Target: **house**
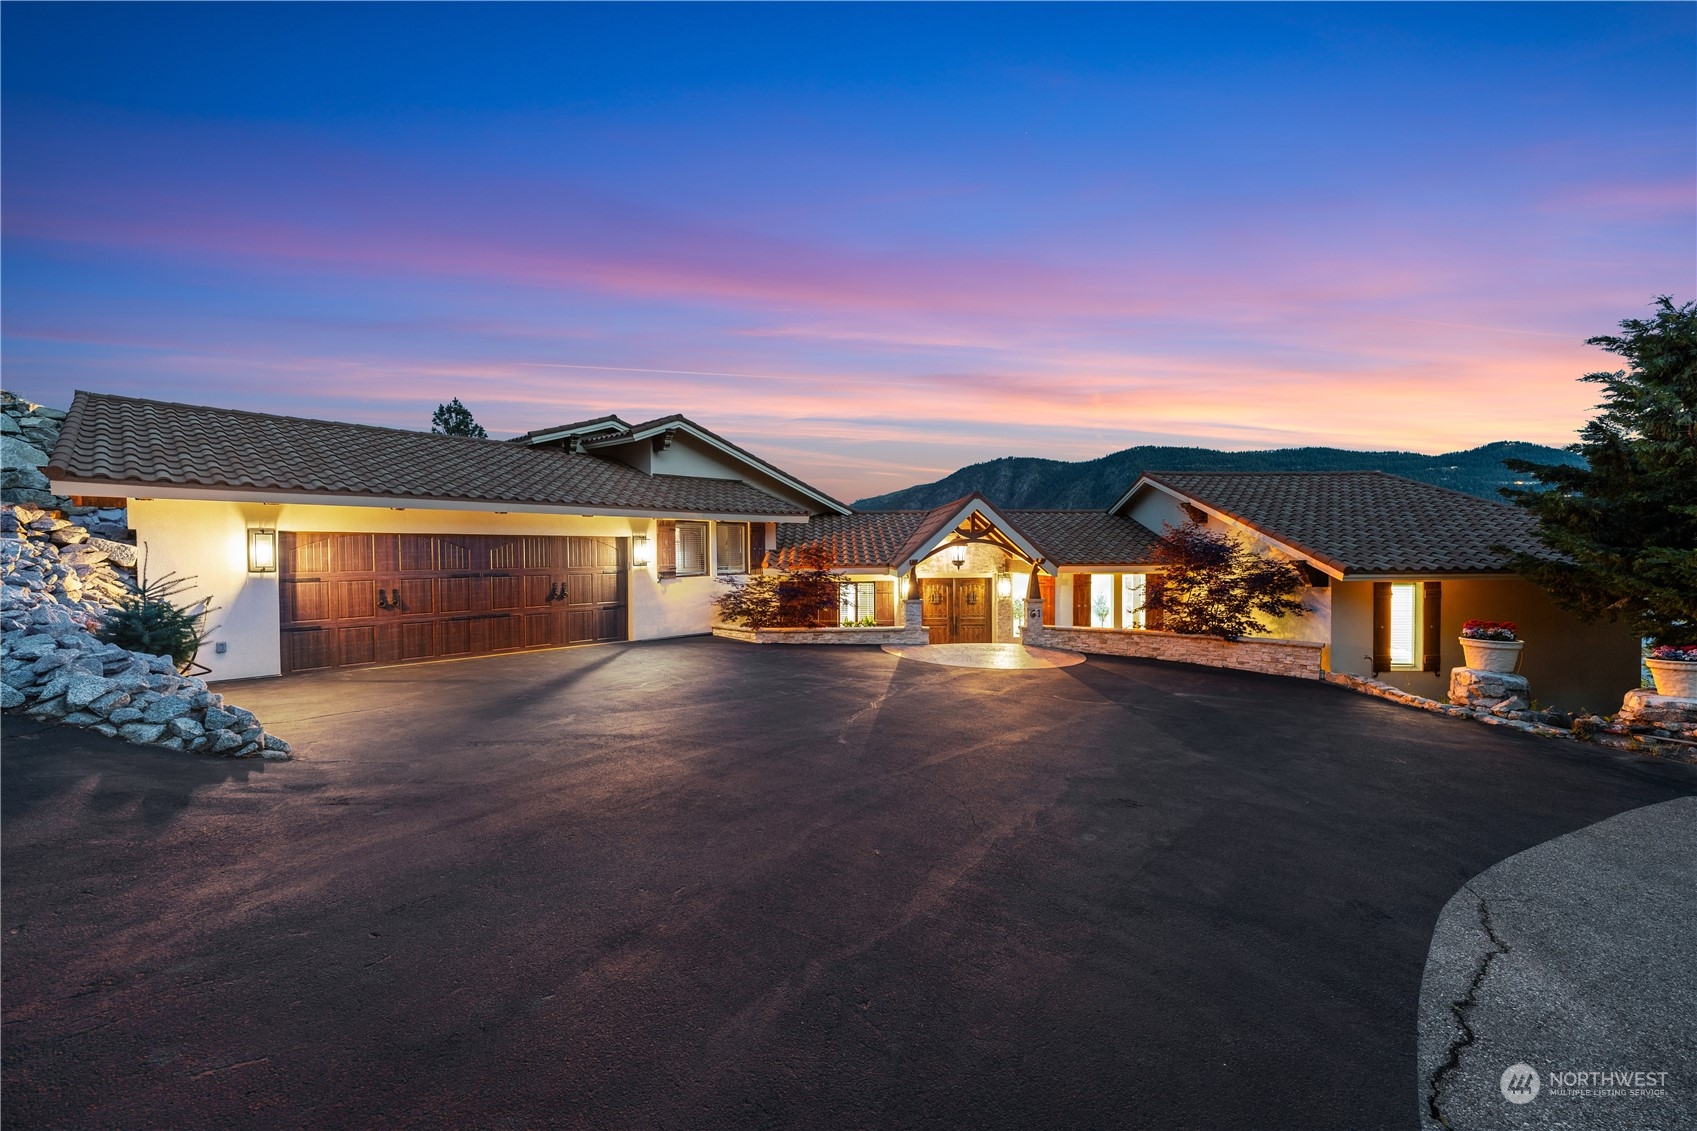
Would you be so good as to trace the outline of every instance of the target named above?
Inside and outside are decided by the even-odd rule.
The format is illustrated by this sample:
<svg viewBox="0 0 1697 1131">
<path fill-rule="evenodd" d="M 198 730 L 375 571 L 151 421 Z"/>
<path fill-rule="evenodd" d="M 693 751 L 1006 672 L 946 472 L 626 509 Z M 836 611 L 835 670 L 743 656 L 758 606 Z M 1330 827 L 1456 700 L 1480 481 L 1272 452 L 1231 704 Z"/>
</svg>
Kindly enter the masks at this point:
<svg viewBox="0 0 1697 1131">
<path fill-rule="evenodd" d="M 642 640 L 708 631 L 718 577 L 747 573 L 773 544 L 774 528 L 850 508 L 681 416 L 631 425 L 610 417 L 530 433 L 514 442 L 478 439 L 77 392 L 45 473 L 67 495 L 123 498 L 149 573 L 188 576 L 214 600 L 213 631 L 199 659 L 217 680 L 618 640 Z"/>
<path fill-rule="evenodd" d="M 1441 699 L 1464 619 L 1516 620 L 1527 643 L 1525 673 L 1544 702 L 1604 709 L 1637 683 L 1637 642 L 1614 625 L 1581 623 L 1503 567 L 1499 548 L 1537 549 L 1535 529 L 1522 510 L 1380 473 L 1146 474 L 1107 510 L 1005 510 L 977 493 L 928 510 L 858 512 L 682 415 L 631 424 L 610 415 L 494 441 L 78 392 L 46 472 L 60 494 L 123 499 L 152 574 L 193 575 L 218 606 L 203 662 L 216 680 L 710 632 L 721 579 L 791 566 L 808 550 L 827 551 L 842 582 L 839 612 L 803 640 L 927 639 L 934 643 L 1033 640 L 1094 652 L 1155 656 L 1315 677 L 1327 670 L 1374 676 Z M 1235 644 L 1164 631 L 1155 543 L 1163 526 L 1194 520 L 1299 564 L 1308 578 L 1307 615 L 1286 618 Z"/>
</svg>

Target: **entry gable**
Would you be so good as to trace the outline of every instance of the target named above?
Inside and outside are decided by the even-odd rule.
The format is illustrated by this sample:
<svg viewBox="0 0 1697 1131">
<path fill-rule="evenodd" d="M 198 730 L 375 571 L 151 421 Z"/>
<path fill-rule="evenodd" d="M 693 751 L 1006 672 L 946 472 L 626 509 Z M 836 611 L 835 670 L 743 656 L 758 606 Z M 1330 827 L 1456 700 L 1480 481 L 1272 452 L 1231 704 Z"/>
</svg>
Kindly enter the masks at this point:
<svg viewBox="0 0 1697 1131">
<path fill-rule="evenodd" d="M 1045 556 L 1018 528 L 1015 524 L 980 494 L 975 493 L 933 509 L 901 549 L 896 563 L 899 573 L 905 574 L 948 543 L 958 541 L 983 542 L 1001 546 L 1033 563 L 1042 563 Z M 1052 562 L 1047 572 L 1054 573 Z"/>
</svg>

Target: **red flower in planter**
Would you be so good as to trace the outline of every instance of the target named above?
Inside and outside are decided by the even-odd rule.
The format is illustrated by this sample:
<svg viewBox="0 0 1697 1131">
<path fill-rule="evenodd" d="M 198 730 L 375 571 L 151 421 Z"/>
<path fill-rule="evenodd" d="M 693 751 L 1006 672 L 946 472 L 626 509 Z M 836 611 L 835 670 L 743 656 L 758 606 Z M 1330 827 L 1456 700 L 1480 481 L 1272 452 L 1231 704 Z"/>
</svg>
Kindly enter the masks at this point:
<svg viewBox="0 0 1697 1131">
<path fill-rule="evenodd" d="M 1464 638 L 1481 640 L 1516 641 L 1516 625 L 1512 622 L 1502 622 L 1483 620 L 1469 620 L 1463 624 L 1461 633 Z"/>
<path fill-rule="evenodd" d="M 1661 645 L 1651 649 L 1648 655 L 1650 659 L 1681 662 L 1697 662 L 1697 646 Z"/>
</svg>

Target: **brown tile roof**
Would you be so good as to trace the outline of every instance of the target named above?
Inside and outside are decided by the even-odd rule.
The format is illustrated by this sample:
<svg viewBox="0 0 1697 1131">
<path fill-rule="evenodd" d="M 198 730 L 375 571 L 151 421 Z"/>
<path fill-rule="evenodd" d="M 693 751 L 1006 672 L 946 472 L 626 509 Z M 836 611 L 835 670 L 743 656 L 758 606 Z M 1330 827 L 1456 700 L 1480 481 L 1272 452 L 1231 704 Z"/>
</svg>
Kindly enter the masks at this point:
<svg viewBox="0 0 1697 1131">
<path fill-rule="evenodd" d="M 914 542 L 915 535 L 933 511 L 902 511 L 863 512 L 847 515 L 814 516 L 806 524 L 780 524 L 777 529 L 777 549 L 768 555 L 767 565 L 772 568 L 785 568 L 795 563 L 795 551 L 805 546 L 817 546 L 830 551 L 838 567 L 867 567 L 889 570 L 906 561 L 902 549 Z"/>
<path fill-rule="evenodd" d="M 1502 558 L 1489 547 L 1499 544 L 1532 553 L 1550 553 L 1537 537 L 1535 521 L 1521 509 L 1377 471 L 1344 472 L 1207 473 L 1151 472 L 1145 476 L 1344 573 L 1465 572 L 1503 570 Z"/>
<path fill-rule="evenodd" d="M 367 497 L 544 505 L 573 510 L 651 511 L 660 514 L 725 514 L 743 516 L 801 516 L 808 512 L 738 480 L 646 474 L 612 460 L 514 444 L 363 425 L 188 405 L 78 391 L 46 471 L 50 478 L 110 483 L 114 486 L 176 486 Z"/>
<path fill-rule="evenodd" d="M 1015 510 L 1005 512 L 1006 516 L 1029 541 L 1040 550 L 1049 563 L 1061 565 L 1142 565 L 1150 562 L 1157 534 L 1134 520 L 1096 510 Z"/>
</svg>

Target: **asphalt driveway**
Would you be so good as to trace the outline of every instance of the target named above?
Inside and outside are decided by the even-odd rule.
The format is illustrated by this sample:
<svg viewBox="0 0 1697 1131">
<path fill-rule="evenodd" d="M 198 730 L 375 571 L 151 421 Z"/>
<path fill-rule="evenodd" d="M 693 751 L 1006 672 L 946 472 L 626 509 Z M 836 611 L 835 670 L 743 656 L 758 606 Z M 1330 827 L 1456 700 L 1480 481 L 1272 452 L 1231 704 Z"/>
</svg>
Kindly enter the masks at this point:
<svg viewBox="0 0 1697 1131">
<path fill-rule="evenodd" d="M 1323 685 L 1109 658 L 1058 671 L 975 671 L 904 662 L 873 649 L 755 647 L 699 638 L 229 685 L 223 690 L 296 745 L 294 763 L 217 762 L 6 719 L 4 751 L 4 1108 L 8 1127 L 1337 1127 L 1411 1127 L 1420 975 L 1438 913 L 1462 882 L 1516 851 L 1638 806 L 1697 792 L 1697 771 L 1420 714 Z"/>
</svg>

